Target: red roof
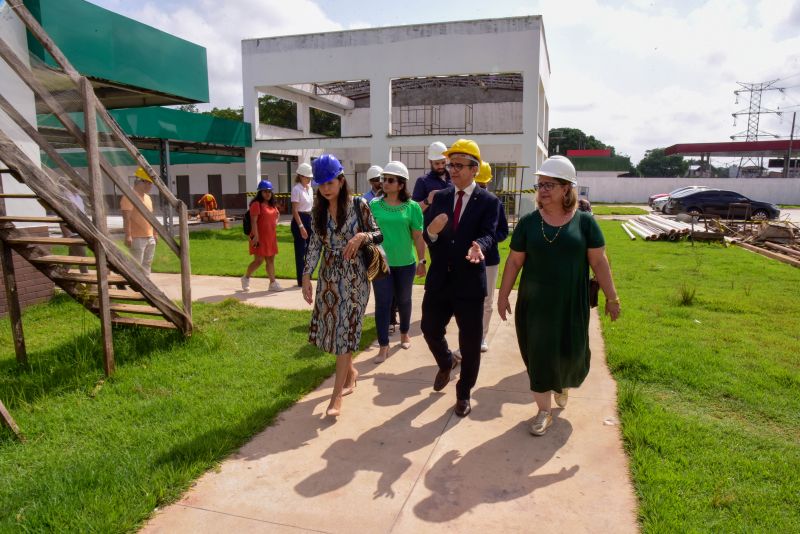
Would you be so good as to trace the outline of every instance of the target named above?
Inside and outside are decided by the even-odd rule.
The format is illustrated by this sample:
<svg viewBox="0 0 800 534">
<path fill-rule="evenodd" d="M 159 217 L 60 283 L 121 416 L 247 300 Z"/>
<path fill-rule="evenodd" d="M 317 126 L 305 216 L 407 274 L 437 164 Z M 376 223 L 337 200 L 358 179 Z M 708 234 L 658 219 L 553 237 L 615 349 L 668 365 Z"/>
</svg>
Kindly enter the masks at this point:
<svg viewBox="0 0 800 534">
<path fill-rule="evenodd" d="M 567 150 L 566 157 L 611 157 L 611 149 L 572 149 Z"/>
<path fill-rule="evenodd" d="M 766 141 L 721 142 L 713 143 L 690 143 L 673 145 L 665 149 L 665 155 L 678 155 L 687 156 L 707 154 L 718 157 L 765 156 L 785 156 L 789 148 L 790 140 L 771 140 Z M 800 139 L 792 141 L 792 152 L 800 155 Z"/>
</svg>

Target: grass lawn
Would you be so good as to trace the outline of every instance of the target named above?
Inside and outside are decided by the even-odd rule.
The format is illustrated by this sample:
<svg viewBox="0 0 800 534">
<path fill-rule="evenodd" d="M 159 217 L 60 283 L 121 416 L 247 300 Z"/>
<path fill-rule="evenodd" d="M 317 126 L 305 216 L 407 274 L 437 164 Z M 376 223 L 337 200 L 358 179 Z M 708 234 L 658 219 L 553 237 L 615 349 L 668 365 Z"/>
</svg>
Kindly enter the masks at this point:
<svg viewBox="0 0 800 534">
<path fill-rule="evenodd" d="M 629 206 L 608 205 L 600 204 L 592 204 L 592 212 L 596 215 L 645 215 L 650 213 L 650 212 L 641 208 Z"/>
<path fill-rule="evenodd" d="M 645 532 L 800 532 L 800 298 L 800 270 L 735 247 L 705 244 L 630 241 L 615 222 L 601 220 L 623 306 L 623 317 L 615 324 L 604 318 L 602 325 L 610 367 L 619 385 L 619 401 L 623 435 L 640 504 L 639 517 Z"/>
<path fill-rule="evenodd" d="M 155 508 L 176 500 L 199 476 L 231 453 L 334 371 L 334 359 L 306 342 L 310 312 L 279 311 L 253 307 L 229 301 L 214 305 L 194 304 L 195 334 L 188 340 L 176 333 L 134 328 L 115 333 L 117 372 L 110 380 L 104 380 L 98 341 L 99 325 L 95 317 L 62 295 L 50 303 L 27 309 L 24 318 L 31 370 L 22 370 L 16 366 L 8 319 L 0 323 L 0 396 L 28 438 L 20 445 L 6 428 L 0 428 L 0 532 L 115 532 L 136 530 Z M 374 321 L 368 317 L 362 347 L 375 339 Z"/>
</svg>

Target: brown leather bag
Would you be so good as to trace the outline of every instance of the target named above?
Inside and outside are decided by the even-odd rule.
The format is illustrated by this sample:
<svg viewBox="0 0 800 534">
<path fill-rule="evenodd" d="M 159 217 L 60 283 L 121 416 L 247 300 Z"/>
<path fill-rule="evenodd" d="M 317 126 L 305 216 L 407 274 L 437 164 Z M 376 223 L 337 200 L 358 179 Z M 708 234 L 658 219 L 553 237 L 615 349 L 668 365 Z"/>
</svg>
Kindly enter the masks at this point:
<svg viewBox="0 0 800 534">
<path fill-rule="evenodd" d="M 390 269 L 386 255 L 382 246 L 373 242 L 369 242 L 361 247 L 362 259 L 364 263 L 368 278 L 371 282 L 385 277 L 390 274 Z M 356 205 L 358 220 L 360 228 L 362 232 L 370 232 L 366 228 L 362 218 L 361 206 Z M 364 202 L 362 198 L 360 202 Z"/>
</svg>

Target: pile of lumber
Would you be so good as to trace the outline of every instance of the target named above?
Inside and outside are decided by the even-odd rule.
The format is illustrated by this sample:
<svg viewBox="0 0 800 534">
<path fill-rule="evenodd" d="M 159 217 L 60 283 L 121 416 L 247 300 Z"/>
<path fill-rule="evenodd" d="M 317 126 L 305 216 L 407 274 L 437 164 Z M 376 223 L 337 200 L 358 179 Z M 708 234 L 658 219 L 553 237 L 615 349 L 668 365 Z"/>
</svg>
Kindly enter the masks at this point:
<svg viewBox="0 0 800 534">
<path fill-rule="evenodd" d="M 687 236 L 691 233 L 692 229 L 691 225 L 656 215 L 643 215 L 629 220 L 622 224 L 623 228 L 630 237 L 635 240 L 635 234 L 648 241 L 661 240 L 666 240 L 675 241 Z"/>
</svg>

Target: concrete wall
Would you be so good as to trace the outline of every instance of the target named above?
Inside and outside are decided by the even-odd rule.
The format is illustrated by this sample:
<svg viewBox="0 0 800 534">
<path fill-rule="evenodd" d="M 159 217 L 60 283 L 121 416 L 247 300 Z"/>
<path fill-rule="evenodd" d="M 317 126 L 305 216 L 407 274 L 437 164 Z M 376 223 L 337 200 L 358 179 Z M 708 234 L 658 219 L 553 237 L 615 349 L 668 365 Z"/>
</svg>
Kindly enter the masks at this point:
<svg viewBox="0 0 800 534">
<path fill-rule="evenodd" d="M 545 127 L 547 120 L 539 120 L 540 101 L 546 97 L 550 70 L 541 18 L 532 16 L 512 18 L 416 25 L 248 40 L 242 41 L 242 54 L 245 121 L 257 124 L 257 95 L 265 93 L 283 97 L 278 93 L 295 84 L 321 83 L 345 80 L 370 80 L 370 110 L 340 108 L 343 124 L 343 138 L 267 140 L 254 140 L 253 148 L 246 151 L 248 177 L 259 174 L 259 151 L 322 150 L 338 153 L 342 150 L 368 148 L 371 156 L 358 164 L 389 161 L 391 147 L 425 146 L 437 140 L 450 144 L 463 135 L 392 135 L 392 108 L 391 79 L 419 76 L 455 75 L 472 73 L 519 72 L 523 77 L 522 103 L 476 104 L 477 112 L 473 114 L 474 134 L 468 135 L 482 146 L 523 146 L 531 148 L 520 152 L 517 163 L 534 168 L 546 152 L 546 140 L 537 135 L 538 128 Z M 454 127 L 464 124 L 463 105 L 452 106 Z M 445 106 L 439 125 L 450 126 L 450 110 Z"/>
<path fill-rule="evenodd" d="M 36 117 L 34 95 L 4 61 L 0 59 L 0 92 L 30 124 L 36 125 Z M 25 27 L 9 7 L 4 3 L 0 8 L 0 36 L 24 64 L 29 64 L 28 50 Z M 11 138 L 20 149 L 24 151 L 35 164 L 40 165 L 40 155 L 38 145 L 27 136 L 4 112 L 0 111 L 0 130 Z M 6 214 L 38 216 L 45 214 L 44 209 L 35 200 L 17 199 L 5 199 Z M 8 175 L 3 173 L 2 178 L 3 192 L 8 193 L 21 193 L 30 194 L 31 190 Z M 4 167 L 1 161 L 0 167 Z"/>
<path fill-rule="evenodd" d="M 695 185 L 703 185 L 714 188 L 736 191 L 754 200 L 783 204 L 800 204 L 800 179 L 790 178 L 667 178 L 626 178 L 579 173 L 578 180 L 580 186 L 590 187 L 589 197 L 592 202 L 645 203 L 650 195 L 669 192 L 682 186 Z"/>
</svg>

